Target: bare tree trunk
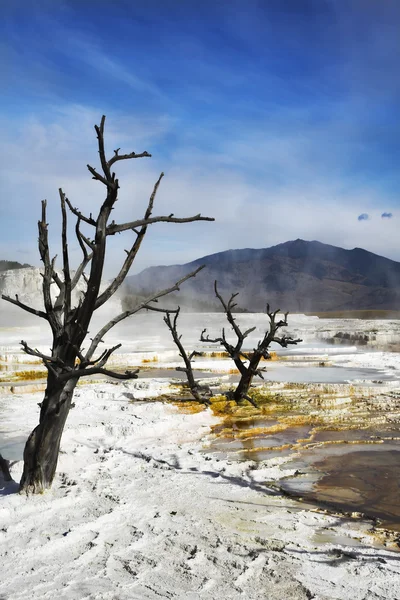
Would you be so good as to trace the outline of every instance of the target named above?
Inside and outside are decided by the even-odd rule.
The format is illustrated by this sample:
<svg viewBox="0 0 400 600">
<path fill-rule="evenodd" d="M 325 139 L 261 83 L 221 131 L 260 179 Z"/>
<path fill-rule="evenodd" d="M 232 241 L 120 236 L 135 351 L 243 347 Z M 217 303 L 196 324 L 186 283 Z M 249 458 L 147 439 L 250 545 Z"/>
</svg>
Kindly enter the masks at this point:
<svg viewBox="0 0 400 600">
<path fill-rule="evenodd" d="M 41 493 L 46 489 L 50 488 L 56 471 L 61 438 L 69 411 L 77 379 L 71 379 L 62 384 L 49 374 L 47 387 L 42 405 L 39 423 L 29 436 L 24 449 L 24 469 L 20 484 L 20 491 L 27 493 Z"/>
<path fill-rule="evenodd" d="M 254 374 L 250 369 L 247 369 L 245 373 L 241 377 L 239 382 L 232 396 L 235 401 L 238 402 L 243 399 L 248 397 L 248 393 L 253 380 Z"/>
<path fill-rule="evenodd" d="M 44 310 L 38 310 L 20 301 L 17 294 L 14 299 L 2 294 L 3 299 L 47 321 L 52 331 L 53 343 L 49 355 L 41 353 L 38 349 L 29 347 L 26 341 L 21 341 L 24 352 L 42 360 L 48 371 L 46 393 L 42 404 L 39 423 L 29 437 L 24 450 L 24 469 L 19 490 L 28 493 L 40 493 L 51 486 L 56 470 L 61 438 L 70 408 L 74 390 L 80 377 L 100 374 L 123 380 L 137 379 L 137 370 L 120 373 L 104 368 L 111 354 L 122 344 L 104 350 L 95 357 L 99 344 L 104 342 L 104 337 L 116 324 L 142 309 L 166 312 L 166 310 L 152 305 L 160 298 L 174 291 L 178 291 L 181 284 L 198 273 L 203 266 L 188 274 L 170 287 L 153 294 L 133 308 L 117 315 L 104 325 L 91 340 L 89 349 L 84 352 L 82 345 L 85 340 L 94 311 L 106 303 L 122 284 L 140 248 L 149 225 L 161 222 L 185 223 L 202 220 L 211 221 L 215 219 L 198 215 L 180 218 L 170 215 L 152 216 L 156 194 L 164 174 L 162 172 L 154 187 L 143 218 L 127 223 L 108 222 L 118 198 L 119 182 L 112 168 L 116 162 L 152 156 L 146 151 L 139 153 L 119 154 L 119 149 L 114 150 L 114 155 L 107 160 L 104 139 L 105 116 L 103 115 L 100 126 L 95 125 L 102 173 L 87 164 L 91 177 L 105 186 L 106 194 L 96 217 L 86 216 L 73 206 L 63 191 L 59 188 L 62 220 L 61 244 L 62 248 L 62 275 L 55 269 L 56 255 L 52 259 L 48 242 L 47 201 L 42 201 L 41 218 L 38 223 L 39 237 L 39 252 L 43 267 L 43 291 Z M 136 236 L 117 275 L 106 289 L 100 294 L 106 250 L 107 237 L 128 230 Z M 75 234 L 82 253 L 82 259 L 74 274 L 71 270 L 68 243 L 68 225 L 67 208 L 76 217 Z M 74 305 L 72 293 L 79 283 L 86 282 L 86 289 Z M 81 229 L 82 223 L 84 227 L 93 228 L 89 238 Z M 54 283 L 58 291 L 55 301 L 50 290 Z M 87 267 L 90 271 L 88 278 L 84 272 Z M 4 472 L 4 464 L 0 463 L 0 467 Z"/>
</svg>

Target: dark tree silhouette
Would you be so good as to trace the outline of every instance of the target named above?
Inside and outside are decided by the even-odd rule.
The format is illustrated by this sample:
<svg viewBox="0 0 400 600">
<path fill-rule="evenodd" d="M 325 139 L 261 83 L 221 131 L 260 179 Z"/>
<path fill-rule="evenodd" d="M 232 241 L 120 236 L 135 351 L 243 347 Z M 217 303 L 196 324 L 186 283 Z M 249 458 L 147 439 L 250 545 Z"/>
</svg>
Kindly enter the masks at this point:
<svg viewBox="0 0 400 600">
<path fill-rule="evenodd" d="M 193 397 L 200 402 L 209 404 L 209 400 L 212 396 L 212 392 L 208 386 L 202 385 L 197 381 L 195 379 L 192 367 L 192 360 L 196 355 L 200 355 L 200 353 L 193 351 L 188 355 L 181 341 L 181 336 L 177 330 L 177 322 L 181 308 L 179 306 L 172 320 L 171 317 L 171 311 L 167 311 L 164 317 L 164 321 L 171 333 L 174 342 L 178 348 L 179 354 L 184 361 L 185 367 L 176 367 L 176 371 L 181 371 L 185 373 L 190 391 Z"/>
<path fill-rule="evenodd" d="M 202 331 L 200 340 L 203 342 L 219 343 L 224 348 L 234 362 L 240 374 L 240 379 L 239 383 L 234 391 L 226 395 L 236 401 L 245 399 L 249 401 L 254 405 L 253 400 L 248 394 L 253 378 L 257 376 L 263 379 L 263 372 L 267 369 L 258 367 L 262 358 L 269 359 L 270 355 L 268 350 L 273 341 L 283 347 L 301 342 L 301 339 L 295 339 L 285 336 L 277 336 L 278 330 L 288 325 L 287 320 L 288 313 L 285 313 L 283 319 L 277 320 L 277 316 L 280 310 L 271 311 L 268 303 L 266 310 L 270 322 L 269 327 L 264 336 L 258 343 L 257 347 L 251 352 L 244 352 L 242 347 L 247 336 L 257 328 L 253 327 L 243 332 L 239 328 L 233 315 L 233 309 L 237 306 L 234 300 L 238 294 L 232 294 L 228 302 L 225 301 L 218 291 L 217 282 L 215 280 L 214 287 L 215 293 L 222 306 L 228 321 L 232 328 L 237 338 L 236 344 L 231 344 L 227 339 L 223 328 L 221 337 L 215 338 L 210 338 L 206 333 L 206 328 Z"/>
<path fill-rule="evenodd" d="M 160 222 L 181 223 L 214 219 L 197 215 L 178 219 L 173 214 L 162 216 L 152 216 L 154 200 L 162 178 L 163 172 L 155 184 L 143 217 L 130 222 L 118 224 L 110 220 L 111 213 L 118 199 L 119 182 L 111 168 L 120 161 L 152 156 L 148 152 L 123 154 L 116 150 L 111 158 L 106 158 L 104 139 L 105 115 L 99 126 L 95 125 L 101 166 L 101 173 L 88 164 L 88 169 L 93 179 L 105 186 L 105 198 L 96 217 L 85 215 L 72 205 L 62 190 L 59 190 L 62 218 L 62 276 L 55 270 L 55 257 L 51 258 L 48 240 L 48 226 L 46 216 L 46 200 L 42 201 L 42 214 L 38 224 L 39 232 L 39 251 L 43 266 L 43 290 L 44 310 L 37 310 L 21 302 L 18 297 L 12 298 L 2 295 L 3 299 L 48 322 L 52 333 L 52 346 L 49 354 L 43 354 L 22 341 L 22 347 L 25 352 L 42 360 L 47 369 L 47 386 L 41 407 L 39 423 L 29 436 L 24 451 L 24 468 L 19 490 L 28 493 L 39 493 L 51 486 L 56 470 L 61 437 L 71 405 L 74 390 L 80 378 L 88 375 L 101 374 L 123 380 L 137 378 L 137 371 L 115 372 L 104 368 L 110 356 L 121 344 L 97 353 L 97 349 L 107 332 L 118 323 L 142 309 L 165 311 L 152 305 L 156 300 L 173 291 L 177 291 L 183 282 L 197 273 L 202 267 L 187 275 L 167 289 L 154 293 L 136 306 L 117 315 L 102 327 L 92 339 L 86 352 L 82 348 L 94 312 L 108 301 L 122 284 L 139 250 L 149 225 Z M 124 231 L 132 231 L 135 237 L 118 274 L 104 291 L 100 292 L 108 237 Z M 76 218 L 75 234 L 82 252 L 82 260 L 74 273 L 70 268 L 67 233 L 67 208 Z M 73 302 L 72 292 L 82 281 L 86 282 L 86 288 L 77 303 Z M 85 236 L 81 229 L 82 224 L 93 229 L 93 236 Z M 58 289 L 58 294 L 54 302 L 50 292 L 53 282 Z M 87 278 L 84 271 L 87 267 L 89 272 Z"/>
</svg>

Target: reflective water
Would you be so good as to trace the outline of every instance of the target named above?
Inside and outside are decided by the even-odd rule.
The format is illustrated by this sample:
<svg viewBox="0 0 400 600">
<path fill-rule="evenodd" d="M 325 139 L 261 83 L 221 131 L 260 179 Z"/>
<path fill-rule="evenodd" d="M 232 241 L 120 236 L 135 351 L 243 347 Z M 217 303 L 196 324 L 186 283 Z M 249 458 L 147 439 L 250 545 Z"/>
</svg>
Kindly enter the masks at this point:
<svg viewBox="0 0 400 600">
<path fill-rule="evenodd" d="M 387 528 L 400 531 L 400 445 L 385 444 L 372 450 L 367 447 L 350 452 L 342 451 L 330 455 L 313 463 L 313 472 L 301 482 L 294 478 L 283 483 L 282 488 L 301 495 L 305 500 L 323 503 L 346 512 L 359 512 L 380 519 L 381 525 Z"/>
<path fill-rule="evenodd" d="M 210 449 L 214 455 L 239 461 L 252 460 L 259 462 L 278 456 L 293 457 L 282 467 L 283 477 L 279 484 L 283 490 L 306 500 L 351 513 L 357 512 L 380 519 L 384 527 L 400 531 L 400 433 L 397 426 L 385 426 L 360 429 L 338 430 L 334 428 L 316 432 L 311 425 L 299 426 L 290 426 L 281 431 L 273 431 L 282 425 L 272 419 L 255 418 L 251 421 L 230 419 L 222 429 L 215 428 L 214 433 L 218 436 L 212 442 Z M 269 428 L 271 434 L 265 434 L 263 428 Z M 296 476 L 289 476 L 295 470 Z"/>
</svg>

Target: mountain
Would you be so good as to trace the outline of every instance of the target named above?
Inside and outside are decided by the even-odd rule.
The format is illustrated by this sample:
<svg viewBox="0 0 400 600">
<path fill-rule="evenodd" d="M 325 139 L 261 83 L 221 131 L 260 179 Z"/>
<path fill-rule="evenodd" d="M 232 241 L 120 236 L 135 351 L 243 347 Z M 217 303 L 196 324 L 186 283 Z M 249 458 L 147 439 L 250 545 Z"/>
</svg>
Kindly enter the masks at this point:
<svg viewBox="0 0 400 600">
<path fill-rule="evenodd" d="M 183 265 L 151 267 L 134 276 L 127 277 L 127 294 L 147 295 L 152 291 L 168 287 L 200 265 L 205 263 L 206 267 L 197 277 L 186 282 L 182 287 L 180 303 L 186 307 L 193 303 L 195 308 L 200 303 L 217 307 L 213 289 L 214 280 L 218 281 L 219 290 L 225 296 L 238 291 L 238 306 L 251 311 L 265 310 L 266 301 L 273 307 L 296 312 L 372 309 L 394 310 L 400 308 L 400 263 L 358 248 L 348 250 L 316 241 L 306 241 L 298 239 L 267 248 L 231 250 L 210 255 Z"/>
<path fill-rule="evenodd" d="M 29 264 L 22 264 L 16 261 L 14 261 L 0 260 L 0 272 L 5 272 L 3 271 L 18 269 L 31 267 L 30 266 Z"/>
</svg>

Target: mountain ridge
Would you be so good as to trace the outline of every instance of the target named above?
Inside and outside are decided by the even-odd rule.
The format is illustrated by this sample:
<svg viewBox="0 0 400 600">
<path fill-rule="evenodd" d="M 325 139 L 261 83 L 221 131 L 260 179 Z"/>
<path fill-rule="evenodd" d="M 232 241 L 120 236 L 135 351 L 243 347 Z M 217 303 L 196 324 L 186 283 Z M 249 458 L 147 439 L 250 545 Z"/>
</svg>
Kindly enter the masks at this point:
<svg viewBox="0 0 400 600">
<path fill-rule="evenodd" d="M 142 295 L 167 287 L 200 265 L 205 264 L 207 268 L 195 278 L 185 283 L 181 295 L 183 305 L 199 302 L 216 304 L 213 295 L 213 281 L 218 280 L 219 289 L 225 296 L 239 291 L 238 301 L 240 306 L 247 310 L 263 310 L 267 301 L 274 307 L 297 312 L 374 309 L 397 309 L 400 305 L 400 263 L 357 247 L 349 250 L 317 241 L 308 241 L 297 239 L 267 248 L 255 249 L 233 249 L 205 256 L 185 264 L 179 265 L 149 267 L 140 273 L 127 278 L 127 293 Z"/>
</svg>

